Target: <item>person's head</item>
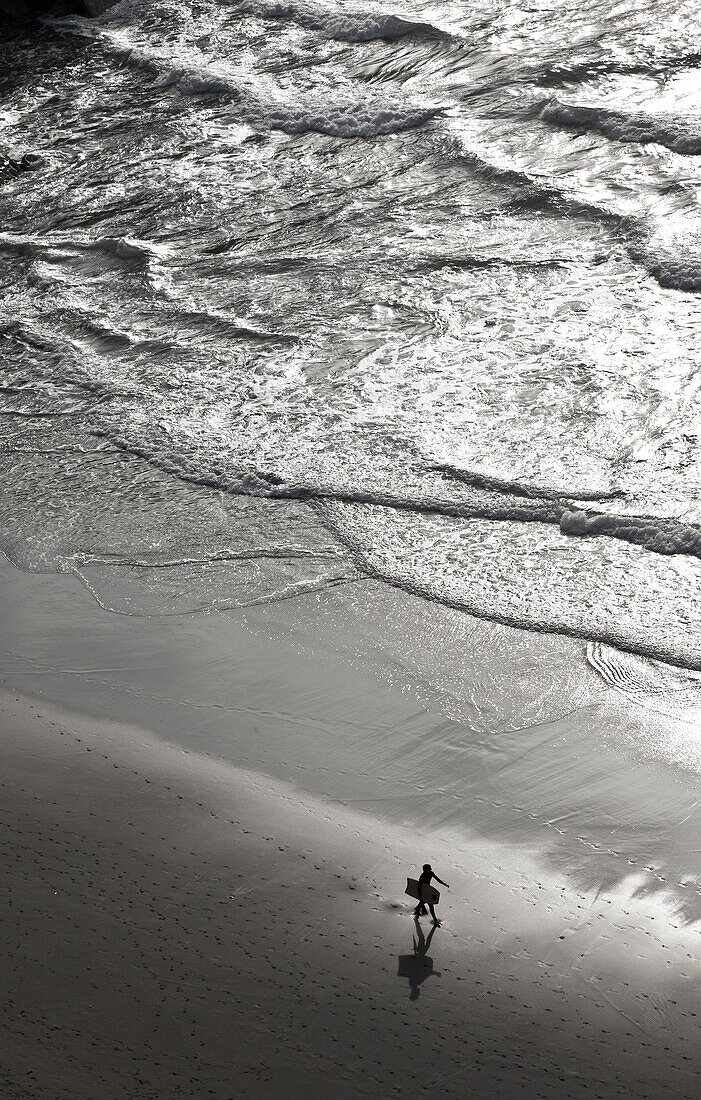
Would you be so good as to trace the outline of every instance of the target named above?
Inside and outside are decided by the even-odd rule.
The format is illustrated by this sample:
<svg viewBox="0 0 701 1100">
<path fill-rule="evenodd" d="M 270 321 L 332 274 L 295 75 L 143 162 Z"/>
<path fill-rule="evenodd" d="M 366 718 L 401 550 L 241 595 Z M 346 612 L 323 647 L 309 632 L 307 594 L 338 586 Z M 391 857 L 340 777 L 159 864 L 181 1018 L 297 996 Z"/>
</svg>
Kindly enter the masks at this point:
<svg viewBox="0 0 701 1100">
<path fill-rule="evenodd" d="M 432 869 L 431 865 L 427 863 L 423 865 L 423 870 L 424 872 L 429 871 L 433 870 Z"/>
</svg>

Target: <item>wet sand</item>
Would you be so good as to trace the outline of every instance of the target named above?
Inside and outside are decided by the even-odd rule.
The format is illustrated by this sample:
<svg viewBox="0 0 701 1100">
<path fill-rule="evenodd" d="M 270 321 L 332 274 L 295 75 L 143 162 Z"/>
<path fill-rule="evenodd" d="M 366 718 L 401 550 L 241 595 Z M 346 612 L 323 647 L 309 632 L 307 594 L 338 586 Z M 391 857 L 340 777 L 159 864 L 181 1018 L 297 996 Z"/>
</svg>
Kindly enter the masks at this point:
<svg viewBox="0 0 701 1100">
<path fill-rule="evenodd" d="M 219 615 L 167 622 L 106 615 L 68 578 L 14 576 L 18 584 L 4 598 L 3 682 L 24 688 L 3 693 L 0 708 L 4 879 L 1 1072 L 2 1096 L 63 1100 L 84 1098 L 377 1097 L 415 1091 L 449 1096 L 696 1097 L 701 1073 L 696 1056 L 701 952 L 696 914 L 699 892 L 691 871 L 694 818 L 691 779 L 611 749 L 592 727 L 558 726 L 556 761 L 545 778 L 542 731 L 514 744 L 516 734 L 493 736 L 478 775 L 454 778 L 471 788 L 440 788 L 433 782 L 466 726 L 393 679 L 366 672 L 367 647 L 356 631 L 357 660 L 334 663 L 318 628 L 313 653 L 300 611 L 285 629 L 278 610 L 256 634 Z M 426 858 L 451 885 L 441 901 L 442 928 L 415 924 L 403 884 Z M 192 694 L 203 639 L 220 631 L 227 641 L 226 695 L 201 706 Z M 572 806 L 572 823 L 532 809 L 567 758 L 556 799 Z M 625 847 L 653 842 L 660 858 L 646 870 Z M 179 648 L 193 654 L 189 681 L 174 657 Z M 582 777 L 599 774 L 598 786 L 581 795 Z M 620 831 L 605 851 L 596 836 Z M 130 721 L 115 716 L 130 697 Z M 672 883 L 668 873 L 686 867 L 687 877 Z M 72 693 L 75 710 L 56 698 Z M 587 744 L 604 754 L 593 763 Z"/>
</svg>

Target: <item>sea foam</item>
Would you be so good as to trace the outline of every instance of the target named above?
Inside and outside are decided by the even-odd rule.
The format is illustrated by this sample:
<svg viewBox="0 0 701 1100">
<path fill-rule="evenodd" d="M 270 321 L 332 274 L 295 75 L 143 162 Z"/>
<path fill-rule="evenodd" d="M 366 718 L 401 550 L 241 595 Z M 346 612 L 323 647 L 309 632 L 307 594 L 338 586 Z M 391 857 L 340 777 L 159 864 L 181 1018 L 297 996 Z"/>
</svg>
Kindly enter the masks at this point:
<svg viewBox="0 0 701 1100">
<path fill-rule="evenodd" d="M 575 536 L 607 536 L 638 545 L 654 553 L 667 555 L 684 554 L 701 558 L 701 530 L 697 527 L 671 519 L 595 513 L 589 513 L 572 507 L 563 511 L 559 523 L 561 531 L 565 534 Z"/>
<path fill-rule="evenodd" d="M 381 105 L 370 102 L 358 101 L 349 104 L 337 105 L 321 105 L 316 109 L 289 105 L 284 107 L 260 106 L 245 108 L 242 112 L 243 119 L 254 128 L 279 130 L 289 134 L 315 132 L 341 138 L 371 138 L 417 128 L 436 117 L 440 112 L 433 108 L 417 108 Z"/>
</svg>

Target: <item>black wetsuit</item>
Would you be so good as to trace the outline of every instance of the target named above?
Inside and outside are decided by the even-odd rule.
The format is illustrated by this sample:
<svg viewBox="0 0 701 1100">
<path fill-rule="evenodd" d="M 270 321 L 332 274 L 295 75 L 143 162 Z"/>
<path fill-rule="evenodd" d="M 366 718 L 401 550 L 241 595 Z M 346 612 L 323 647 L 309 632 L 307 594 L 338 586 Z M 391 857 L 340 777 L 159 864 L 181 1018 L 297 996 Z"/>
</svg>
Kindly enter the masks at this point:
<svg viewBox="0 0 701 1100">
<path fill-rule="evenodd" d="M 416 915 L 426 912 L 425 904 L 422 899 L 422 887 L 425 885 L 430 886 L 432 878 L 437 877 L 432 871 L 422 871 L 418 883 L 419 901 L 415 911 Z M 429 910 L 434 921 L 437 920 L 433 904 L 430 901 L 428 904 Z"/>
</svg>

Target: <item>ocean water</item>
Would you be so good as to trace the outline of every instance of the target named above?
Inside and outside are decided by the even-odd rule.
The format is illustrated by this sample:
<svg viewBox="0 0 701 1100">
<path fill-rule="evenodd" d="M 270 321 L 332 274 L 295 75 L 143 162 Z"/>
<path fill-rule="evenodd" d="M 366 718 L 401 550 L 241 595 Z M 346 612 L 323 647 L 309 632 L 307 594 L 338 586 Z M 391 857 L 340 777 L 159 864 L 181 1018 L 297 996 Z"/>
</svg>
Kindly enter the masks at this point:
<svg viewBox="0 0 701 1100">
<path fill-rule="evenodd" d="M 575 636 L 588 642 L 591 663 L 615 689 L 677 700 L 697 716 L 701 662 L 701 501 L 699 336 L 701 331 L 701 12 L 697 3 L 570 1 L 389 3 L 126 0 L 97 20 L 61 15 L 2 32 L 5 57 L 0 134 L 0 259 L 3 365 L 0 429 L 2 550 L 24 570 L 76 572 L 104 606 L 124 613 L 158 615 L 246 606 L 372 577 L 458 611 L 530 630 Z"/>
</svg>

